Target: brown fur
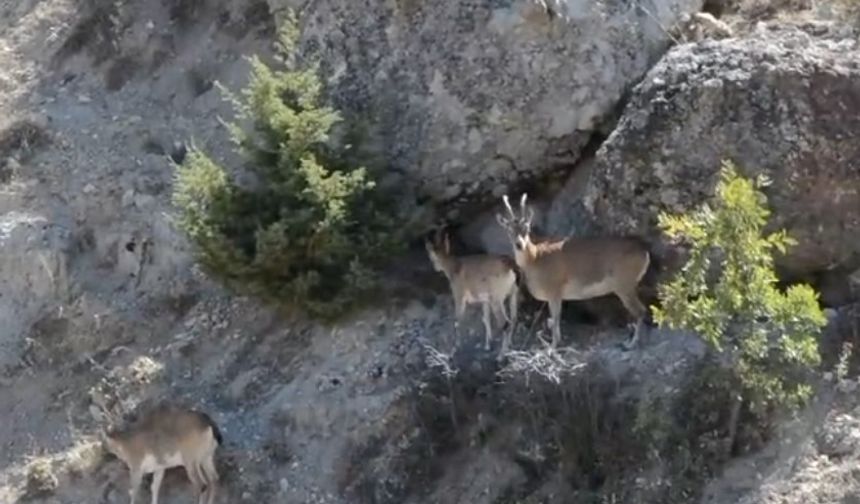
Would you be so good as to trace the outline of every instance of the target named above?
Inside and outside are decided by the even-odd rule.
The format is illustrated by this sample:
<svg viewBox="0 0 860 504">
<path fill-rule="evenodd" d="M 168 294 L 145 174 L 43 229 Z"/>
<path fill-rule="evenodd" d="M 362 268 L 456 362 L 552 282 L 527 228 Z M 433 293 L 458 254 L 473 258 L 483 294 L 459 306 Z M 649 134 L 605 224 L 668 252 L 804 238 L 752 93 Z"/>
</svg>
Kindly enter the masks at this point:
<svg viewBox="0 0 860 504">
<path fill-rule="evenodd" d="M 724 22 L 716 18 L 712 14 L 705 12 L 697 12 L 695 13 L 682 15 L 674 31 L 676 35 L 680 37 L 683 42 L 698 42 L 708 38 L 719 39 L 730 38 L 734 36 L 733 30 Z"/>
<path fill-rule="evenodd" d="M 152 504 L 157 504 L 159 491 L 164 472 L 167 468 L 183 465 L 199 497 L 198 502 L 212 504 L 215 498 L 218 475 L 214 465 L 214 453 L 221 442 L 220 432 L 210 417 L 204 413 L 165 403 L 150 411 L 131 427 L 112 431 L 105 435 L 105 447 L 128 465 L 130 472 L 130 503 L 135 504 L 137 490 L 145 473 L 153 472 Z M 180 459 L 171 461 L 171 457 Z"/>
<path fill-rule="evenodd" d="M 563 300 L 584 300 L 615 293 L 638 324 L 632 343 L 638 338 L 638 329 L 647 311 L 637 293 L 638 284 L 648 269 L 650 262 L 650 255 L 644 244 L 634 238 L 610 237 L 569 237 L 562 239 L 534 239 L 531 233 L 531 222 L 533 215 L 525 209 L 526 194 L 521 201 L 521 216 L 516 216 L 505 195 L 504 201 L 511 218 L 498 217 L 499 222 L 508 233 L 514 248 L 514 257 L 522 273 L 528 290 L 536 299 L 547 302 L 549 306 L 553 332 L 553 348 L 560 341 L 560 325 L 561 305 Z"/>
<path fill-rule="evenodd" d="M 482 304 L 485 329 L 485 348 L 489 350 L 492 331 L 490 316 L 491 310 L 498 323 L 508 322 L 510 326 L 504 337 L 499 356 L 503 355 L 508 349 L 517 314 L 517 285 L 515 267 L 510 258 L 486 254 L 453 257 L 450 252 L 450 245 L 447 235 L 440 239 L 438 233 L 434 242 L 427 241 L 426 246 L 428 254 L 436 270 L 444 273 L 449 281 L 455 305 L 455 325 L 459 326 L 468 304 Z M 504 303 L 507 298 L 510 303 L 510 316 L 506 313 Z"/>
</svg>

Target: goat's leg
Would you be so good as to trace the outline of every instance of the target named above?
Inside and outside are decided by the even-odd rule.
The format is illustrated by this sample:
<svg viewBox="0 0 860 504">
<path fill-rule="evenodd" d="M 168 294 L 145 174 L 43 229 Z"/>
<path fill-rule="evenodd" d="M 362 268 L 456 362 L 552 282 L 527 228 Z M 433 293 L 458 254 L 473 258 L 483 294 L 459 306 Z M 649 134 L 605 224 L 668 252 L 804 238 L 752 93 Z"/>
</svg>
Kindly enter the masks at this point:
<svg viewBox="0 0 860 504">
<path fill-rule="evenodd" d="M 505 301 L 505 297 L 501 297 L 493 300 L 493 305 L 494 315 L 500 326 L 500 327 L 510 323 L 510 318 L 508 312 L 504 303 Z"/>
<path fill-rule="evenodd" d="M 208 482 L 207 490 L 208 496 L 207 504 L 215 504 L 216 492 L 218 486 L 219 478 L 214 462 L 213 457 L 210 457 L 204 460 L 202 464 L 203 471 L 206 475 Z"/>
<path fill-rule="evenodd" d="M 454 331 L 455 335 L 453 344 L 449 341 L 449 346 L 454 350 L 459 339 L 459 331 L 466 307 L 466 298 L 460 290 L 454 288 L 453 295 L 455 312 L 454 315 Z"/>
<path fill-rule="evenodd" d="M 455 313 L 454 312 L 455 319 L 454 323 L 455 329 L 459 329 L 460 324 L 465 312 L 466 306 L 466 301 L 465 296 L 458 290 L 454 290 L 453 294 Z"/>
<path fill-rule="evenodd" d="M 509 303 L 510 321 L 511 327 L 510 329 L 512 333 L 518 317 L 518 298 L 519 290 L 516 284 L 510 293 L 509 298 Z"/>
<path fill-rule="evenodd" d="M 621 301 L 627 310 L 634 319 L 631 337 L 624 344 L 625 349 L 630 350 L 637 346 L 642 326 L 644 325 L 644 320 L 647 310 L 643 303 L 641 302 L 634 288 L 628 291 L 617 291 L 616 295 Z"/>
<path fill-rule="evenodd" d="M 491 322 L 491 310 L 490 301 L 486 301 L 483 303 L 483 320 L 485 328 L 485 350 L 490 350 L 491 346 L 492 325 Z"/>
<path fill-rule="evenodd" d="M 130 475 L 130 486 L 129 490 L 130 500 L 130 504 L 135 504 L 138 491 L 139 487 L 141 484 L 143 475 L 139 468 L 138 470 L 131 470 Z"/>
<path fill-rule="evenodd" d="M 555 299 L 552 299 L 548 302 L 552 328 L 552 343 L 551 348 L 556 348 L 561 339 L 560 322 L 562 301 L 559 297 Z"/>
<path fill-rule="evenodd" d="M 502 327 L 509 323 L 510 321 L 504 305 L 504 299 L 493 299 L 490 304 L 492 310 L 493 320 L 497 323 L 499 327 Z"/>
<path fill-rule="evenodd" d="M 510 317 L 508 319 L 508 326 L 503 336 L 503 342 L 498 357 L 500 360 L 502 356 L 507 353 L 510 347 L 513 334 L 514 333 L 517 320 L 518 302 L 517 295 L 518 297 L 518 290 L 515 285 L 508 296 Z M 502 306 L 504 306 L 504 300 L 502 300 Z"/>
<path fill-rule="evenodd" d="M 198 504 L 202 503 L 202 496 L 207 484 L 200 472 L 200 470 L 196 462 L 192 461 L 186 461 L 184 465 L 187 475 L 192 485 L 193 491 L 197 499 Z"/>
<path fill-rule="evenodd" d="M 493 301 L 492 307 L 494 316 L 500 328 L 510 325 L 510 319 L 506 312 L 504 303 L 505 299 L 501 298 Z M 503 334 L 503 339 L 499 356 L 503 355 L 507 350 L 508 340 L 507 336 L 509 327 L 507 327 Z"/>
<path fill-rule="evenodd" d="M 151 504 L 158 504 L 158 496 L 160 488 L 164 474 L 164 469 L 154 471 L 152 480 L 151 485 Z"/>
</svg>

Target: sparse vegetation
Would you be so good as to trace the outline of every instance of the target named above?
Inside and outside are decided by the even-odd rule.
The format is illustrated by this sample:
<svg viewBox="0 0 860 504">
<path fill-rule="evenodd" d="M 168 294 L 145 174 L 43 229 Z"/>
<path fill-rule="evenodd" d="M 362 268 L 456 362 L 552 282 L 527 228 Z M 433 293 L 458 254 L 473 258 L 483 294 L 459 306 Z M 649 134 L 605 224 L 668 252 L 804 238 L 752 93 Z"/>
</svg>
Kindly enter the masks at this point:
<svg viewBox="0 0 860 504">
<path fill-rule="evenodd" d="M 47 145 L 50 141 L 50 136 L 42 124 L 27 119 L 16 121 L 0 132 L 0 159 L 10 156 L 17 158 L 20 161 L 25 161 L 31 158 L 34 154 Z"/>
<path fill-rule="evenodd" d="M 319 319 L 334 319 L 374 297 L 369 295 L 378 285 L 375 271 L 404 244 L 407 227 L 377 187 L 368 169 L 352 165 L 353 146 L 332 146 L 329 133 L 342 119 L 335 109 L 321 104 L 322 87 L 315 63 L 299 66 L 295 52 L 299 34 L 295 19 L 290 17 L 283 24 L 277 49 L 284 70 L 271 69 L 257 57 L 251 57 L 252 75 L 248 87 L 238 96 L 218 85 L 233 104 L 239 118 L 254 125 L 244 130 L 237 122 L 227 124 L 239 152 L 245 157 L 257 181 L 245 188 L 233 181 L 226 171 L 201 150 L 193 147 L 177 174 L 173 199 L 180 212 L 179 223 L 196 247 L 199 260 L 208 269 L 234 288 L 295 308 Z"/>
<path fill-rule="evenodd" d="M 834 15 L 838 17 L 841 16 L 846 19 L 854 25 L 860 27 L 860 1 L 856 0 L 838 0 L 835 2 Z"/>
<path fill-rule="evenodd" d="M 84 51 L 92 57 L 95 65 L 99 65 L 119 55 L 120 51 L 119 43 L 129 10 L 126 2 L 106 0 L 87 0 L 80 3 L 80 11 L 86 13 L 77 21 L 70 34 L 54 56 L 55 63 L 60 63 Z"/>
<path fill-rule="evenodd" d="M 65 456 L 63 462 L 63 468 L 70 476 L 77 477 L 82 477 L 91 474 L 100 464 L 104 455 L 100 441 L 89 439 L 85 439 L 79 441 Z"/>
<path fill-rule="evenodd" d="M 51 459 L 47 457 L 34 459 L 27 467 L 26 480 L 26 497 L 30 499 L 34 499 L 47 496 L 53 494 L 56 490 L 59 484 L 58 480 L 54 473 Z"/>
<path fill-rule="evenodd" d="M 752 181 L 740 175 L 734 165 L 728 161 L 723 163 L 713 206 L 706 204 L 689 214 L 675 216 L 662 213 L 659 217 L 660 226 L 670 238 L 686 241 L 691 247 L 689 260 L 674 279 L 659 287 L 660 306 L 653 309 L 655 322 L 663 326 L 697 332 L 727 363 L 739 385 L 735 418 L 742 402 L 748 402 L 754 411 L 763 412 L 773 406 L 800 406 L 810 395 L 809 370 L 820 362 L 816 338 L 827 322 L 814 290 L 809 285 L 794 285 L 783 291 L 778 289 L 773 257 L 774 252 L 783 252 L 794 243 L 784 230 L 765 235 L 763 229 L 770 215 L 762 189 L 768 182 L 762 177 Z"/>
<path fill-rule="evenodd" d="M 837 383 L 843 383 L 847 378 L 849 373 L 850 359 L 853 352 L 853 346 L 852 342 L 848 341 L 843 343 L 842 348 L 839 354 L 839 358 L 835 368 Z"/>
</svg>

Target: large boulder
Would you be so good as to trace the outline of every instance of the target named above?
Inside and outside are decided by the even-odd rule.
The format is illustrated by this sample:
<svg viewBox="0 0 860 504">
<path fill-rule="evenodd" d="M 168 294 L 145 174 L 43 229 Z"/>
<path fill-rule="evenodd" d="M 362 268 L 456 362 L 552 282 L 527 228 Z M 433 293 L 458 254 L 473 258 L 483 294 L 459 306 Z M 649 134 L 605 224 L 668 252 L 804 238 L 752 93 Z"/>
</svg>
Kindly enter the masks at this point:
<svg viewBox="0 0 860 504">
<path fill-rule="evenodd" d="M 787 256 L 778 258 L 778 265 L 789 277 L 802 277 L 835 267 L 848 267 L 860 258 L 860 100 L 860 44 L 852 33 L 821 25 L 781 28 L 762 26 L 748 38 L 677 45 L 637 86 L 618 126 L 598 152 L 597 163 L 585 190 L 584 205 L 605 232 L 632 233 L 656 238 L 658 211 L 685 211 L 712 197 L 722 159 L 733 160 L 746 175 L 767 174 L 774 183 L 765 191 L 774 214 L 770 225 L 785 228 L 799 242 Z"/>
<path fill-rule="evenodd" d="M 33 323 L 43 317 L 57 314 L 68 300 L 69 292 L 69 280 L 67 270 L 68 233 L 66 229 L 50 222 L 41 215 L 18 212 L 8 212 L 0 216 L 0 321 L 0 372 L 17 364 Z"/>
<path fill-rule="evenodd" d="M 637 82 L 668 47 L 668 38 L 663 27 L 672 25 L 682 13 L 699 10 L 702 0 L 654 0 L 645 8 L 623 0 L 588 2 L 577 0 L 484 0 L 466 3 L 447 0 L 322 0 L 311 2 L 292 0 L 268 0 L 275 14 L 287 7 L 297 8 L 302 23 L 305 51 L 320 59 L 337 105 L 355 120 L 365 121 L 374 145 L 393 169 L 416 183 L 419 194 L 440 203 L 454 203 L 476 195 L 499 197 L 511 182 L 525 182 L 577 159 L 593 133 L 614 110 L 624 93 Z"/>
</svg>

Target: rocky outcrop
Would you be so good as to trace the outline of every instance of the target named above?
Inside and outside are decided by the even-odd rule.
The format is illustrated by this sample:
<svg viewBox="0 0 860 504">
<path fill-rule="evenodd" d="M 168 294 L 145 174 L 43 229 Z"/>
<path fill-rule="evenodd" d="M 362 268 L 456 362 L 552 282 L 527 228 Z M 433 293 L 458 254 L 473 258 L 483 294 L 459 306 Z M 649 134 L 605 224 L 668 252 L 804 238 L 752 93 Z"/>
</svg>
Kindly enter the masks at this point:
<svg viewBox="0 0 860 504">
<path fill-rule="evenodd" d="M 18 212 L 9 212 L 0 216 L 0 321 L 0 371 L 18 363 L 30 326 L 66 300 L 68 293 L 67 261 L 65 252 L 68 242 L 67 230 L 53 224 L 40 215 Z"/>
<path fill-rule="evenodd" d="M 501 196 L 509 184 L 526 182 L 576 160 L 601 121 L 613 112 L 623 93 L 633 85 L 665 50 L 669 40 L 661 26 L 671 26 L 681 13 L 699 10 L 701 0 L 656 0 L 646 9 L 635 3 L 616 1 L 601 2 L 512 0 L 468 2 L 396 0 L 384 1 L 327 0 L 321 1 L 269 0 L 273 13 L 288 7 L 299 8 L 307 52 L 320 58 L 339 108 L 366 124 L 376 147 L 393 170 L 407 175 L 404 179 L 417 182 L 419 194 L 453 208 L 461 198 L 478 195 Z"/>
<path fill-rule="evenodd" d="M 857 502 L 858 482 L 856 473 L 857 461 L 860 456 L 860 407 L 857 403 L 857 379 L 848 378 L 823 388 L 814 404 L 797 419 L 784 426 L 780 437 L 772 441 L 760 453 L 734 461 L 708 485 L 700 502 L 704 504 L 775 504 L 850 503 Z"/>
<path fill-rule="evenodd" d="M 585 190 L 584 203 L 601 228 L 615 232 L 657 236 L 656 221 L 659 210 L 682 211 L 698 204 L 713 194 L 721 160 L 732 159 L 746 175 L 766 174 L 774 182 L 766 191 L 773 214 L 772 225 L 786 228 L 799 244 L 777 262 L 786 273 L 800 276 L 854 262 L 860 251 L 860 240 L 847 237 L 860 236 L 860 84 L 860 47 L 855 36 L 820 24 L 801 27 L 774 28 L 762 27 L 748 39 L 734 39 L 682 45 L 673 49 L 639 84 L 616 130 L 598 152 L 597 164 Z"/>
</svg>

